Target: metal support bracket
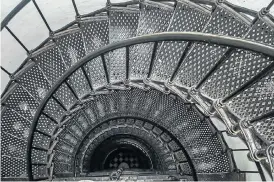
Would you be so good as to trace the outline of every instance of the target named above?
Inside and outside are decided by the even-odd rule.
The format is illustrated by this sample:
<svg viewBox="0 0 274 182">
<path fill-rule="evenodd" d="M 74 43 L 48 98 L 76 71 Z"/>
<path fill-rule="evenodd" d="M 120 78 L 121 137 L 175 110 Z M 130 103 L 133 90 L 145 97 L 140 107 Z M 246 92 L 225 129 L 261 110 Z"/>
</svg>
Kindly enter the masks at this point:
<svg viewBox="0 0 274 182">
<path fill-rule="evenodd" d="M 222 103 L 220 99 L 213 101 L 213 107 L 216 113 L 215 114 L 219 116 L 222 120 L 226 126 L 228 130 L 228 133 L 233 136 L 237 135 L 237 133 L 239 133 L 241 131 L 240 128 L 236 129 L 235 124 L 232 119 L 228 114 L 226 106 Z"/>
<path fill-rule="evenodd" d="M 244 135 L 246 141 L 249 149 L 250 150 L 249 157 L 252 161 L 256 161 L 258 162 L 263 159 L 266 159 L 266 149 L 258 149 L 255 143 L 254 139 L 255 137 L 253 132 L 251 131 L 252 127 L 253 126 L 250 126 L 246 120 L 241 120 L 239 124 L 239 126 L 241 130 L 243 135 Z"/>
<path fill-rule="evenodd" d="M 167 82 L 166 84 L 165 82 L 165 87 L 169 89 L 171 93 L 173 93 L 183 100 L 185 104 L 186 103 L 190 103 L 189 102 L 187 99 L 187 89 L 180 89 L 176 86 L 171 83 Z"/>
<path fill-rule="evenodd" d="M 49 155 L 48 159 L 47 168 L 50 168 L 52 165 L 52 161 L 55 154 L 55 151 L 54 151 Z"/>
<path fill-rule="evenodd" d="M 146 77 L 143 81 L 145 85 L 147 85 L 152 88 L 153 88 L 165 94 L 169 94 L 170 93 L 170 89 L 169 91 L 165 86 L 162 86 L 159 84 L 154 83 L 151 79 L 147 78 Z"/>
<path fill-rule="evenodd" d="M 199 90 L 197 90 L 193 87 L 192 87 L 188 90 L 188 94 L 187 99 L 191 101 L 189 102 L 195 103 L 200 106 L 204 113 L 205 114 L 208 116 L 212 116 L 214 115 L 211 111 L 211 104 L 205 101 L 205 100 L 201 94 Z"/>
<path fill-rule="evenodd" d="M 272 176 L 273 179 L 274 177 L 274 142 L 273 144 L 269 145 L 266 151 L 267 157 L 270 164 Z"/>
</svg>

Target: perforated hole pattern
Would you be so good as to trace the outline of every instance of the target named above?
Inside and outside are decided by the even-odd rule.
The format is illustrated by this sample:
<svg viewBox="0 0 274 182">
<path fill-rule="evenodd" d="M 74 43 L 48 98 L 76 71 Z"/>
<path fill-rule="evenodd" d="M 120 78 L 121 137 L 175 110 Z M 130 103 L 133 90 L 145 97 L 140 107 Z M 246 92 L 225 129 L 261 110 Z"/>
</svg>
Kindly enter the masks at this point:
<svg viewBox="0 0 274 182">
<path fill-rule="evenodd" d="M 203 84 L 202 90 L 208 95 L 213 98 L 222 98 L 230 94 L 257 74 L 272 62 L 270 58 L 260 54 L 249 51 L 242 50 L 238 50 L 233 52 L 233 53 L 207 81 Z"/>
<path fill-rule="evenodd" d="M 265 77 L 260 80 L 244 91 L 239 94 L 228 102 L 228 106 L 232 108 L 232 110 L 242 118 L 250 119 L 264 114 L 270 111 L 274 110 L 274 95 L 273 91 L 274 85 L 274 73 L 273 71 Z"/>
<path fill-rule="evenodd" d="M 167 31 L 171 32 L 173 31 L 177 32 L 186 31 L 201 31 L 210 17 L 206 12 L 202 12 L 201 10 L 194 7 L 189 4 L 184 4 L 179 1 L 174 12 L 172 19 L 167 30 Z M 164 42 L 161 47 L 156 59 L 152 73 L 152 79 L 157 80 L 162 80 L 166 81 L 170 78 L 177 65 L 179 60 L 182 55 L 186 45 L 186 42 Z"/>
<path fill-rule="evenodd" d="M 78 32 L 72 33 L 56 38 L 56 42 L 58 46 L 60 51 L 65 62 L 67 67 L 69 67 L 73 65 L 86 55 L 83 41 L 82 32 L 81 33 L 78 29 Z"/>
</svg>

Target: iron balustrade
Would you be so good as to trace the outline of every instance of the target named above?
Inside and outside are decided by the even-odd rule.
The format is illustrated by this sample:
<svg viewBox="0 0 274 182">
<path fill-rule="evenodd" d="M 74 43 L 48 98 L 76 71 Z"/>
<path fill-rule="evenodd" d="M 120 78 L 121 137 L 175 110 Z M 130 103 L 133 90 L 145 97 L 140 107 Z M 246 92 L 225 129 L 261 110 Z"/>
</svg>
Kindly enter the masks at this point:
<svg viewBox="0 0 274 182">
<path fill-rule="evenodd" d="M 205 42 L 211 44 L 216 44 L 236 48 L 248 50 L 259 53 L 263 54 L 269 57 L 274 57 L 274 48 L 269 46 L 258 43 L 237 38 L 233 38 L 224 36 L 193 32 L 174 32 L 170 33 L 160 33 L 156 34 L 148 35 L 132 38 L 119 42 L 108 45 L 97 50 L 92 53 L 90 53 L 64 73 L 64 75 L 55 83 L 47 94 L 42 101 L 37 110 L 35 114 L 33 122 L 30 131 L 28 142 L 28 148 L 27 152 L 28 156 L 27 162 L 28 165 L 29 179 L 33 181 L 32 170 L 31 155 L 33 146 L 32 145 L 34 135 L 39 118 L 45 107 L 50 98 L 56 99 L 56 100 L 64 110 L 68 110 L 58 100 L 53 96 L 60 86 L 75 72 L 80 69 L 84 69 L 83 67 L 90 61 L 98 57 L 102 57 L 109 52 L 122 48 L 124 48 L 139 44 L 150 43 L 154 43 L 154 46 L 157 42 L 166 41 L 188 41 L 190 45 L 190 43 L 201 42 Z M 105 84 L 105 88 L 109 88 L 109 80 L 106 86 Z M 102 63 L 104 64 L 104 59 L 102 59 Z M 105 70 L 107 74 L 107 69 L 105 69 Z M 154 48 L 154 53 L 156 50 Z M 126 64 L 127 66 L 130 64 Z M 175 71 L 178 69 L 177 67 Z M 260 75 L 261 73 L 257 74 Z"/>
<path fill-rule="evenodd" d="M 240 39 L 199 33 L 164 33 L 152 35 L 148 35 L 131 39 L 117 43 L 112 44 L 98 50 L 93 53 L 88 55 L 75 65 L 68 70 L 51 89 L 41 103 L 35 115 L 32 125 L 28 143 L 28 165 L 29 179 L 32 180 L 31 153 L 32 149 L 45 150 L 32 146 L 32 144 L 34 131 L 41 132 L 36 129 L 37 122 L 41 114 L 45 115 L 48 118 L 55 123 L 60 123 L 51 117 L 43 112 L 43 110 L 47 102 L 51 98 L 56 99 L 56 101 L 63 109 L 67 110 L 59 100 L 52 96 L 58 89 L 62 83 L 66 83 L 68 86 L 66 79 L 67 78 L 78 69 L 82 69 L 85 76 L 88 81 L 89 87 L 93 90 L 92 84 L 83 66 L 89 61 L 97 57 L 102 57 L 106 77 L 109 85 L 110 83 L 107 68 L 104 57 L 105 54 L 110 51 L 125 47 L 126 49 L 126 79 L 129 80 L 129 47 L 133 45 L 151 42 L 155 43 L 150 64 L 148 77 L 150 77 L 151 72 L 158 42 L 163 41 L 188 41 L 188 46 L 173 73 L 171 81 L 172 82 L 184 57 L 187 53 L 193 42 L 203 42 L 227 46 L 231 48 L 206 75 L 196 86 L 197 90 L 208 77 L 210 77 L 223 61 L 226 57 L 235 48 L 243 49 L 265 54 L 265 55 L 274 58 L 274 48 L 261 44 Z M 32 52 L 36 51 L 45 45 L 50 39 L 49 37 L 36 48 L 30 51 L 24 45 L 9 28 L 7 25 L 12 18 L 27 4 L 32 0 L 22 0 L 5 18 L 1 24 L 1 30 L 5 27 L 8 31 L 25 50 L 27 54 L 31 57 Z M 103 8 L 94 12 L 84 15 L 80 15 L 74 0 L 72 0 L 73 5 L 76 15 L 76 20 L 70 23 L 58 30 L 52 31 L 43 14 L 37 4 L 35 0 L 33 2 L 50 33 L 53 35 L 67 29 L 73 25 L 79 23 L 79 18 L 90 17 L 102 12 L 107 12 L 107 8 Z M 224 103 L 247 88 L 258 80 L 274 69 L 274 63 L 271 64 L 241 87 L 230 95 L 226 97 L 222 100 Z M 254 23 L 258 18 L 258 13 L 254 11 L 225 2 L 229 6 L 242 13 L 250 15 L 254 17 Z M 262 119 L 268 118 L 273 116 L 273 111 L 253 119 L 248 123 L 253 124 Z M 6 69 L 1 66 L 1 69 L 11 77 L 24 67 L 27 62 L 28 57 L 19 68 L 13 73 L 9 73 Z M 125 6 L 140 3 L 137 1 L 131 1 L 123 3 L 111 3 L 112 6 Z M 193 0 L 193 2 L 204 4 L 214 5 L 215 1 L 208 0 L 204 1 L 198 0 Z M 2 95 L 9 94 L 8 88 L 14 80 L 11 80 Z M 272 1 L 265 10 L 269 10 L 274 3 L 274 1 Z M 79 99 L 71 87 L 69 87 L 73 94 Z M 37 165 L 45 165 L 43 164 L 34 164 Z M 49 134 L 41 133 L 47 135 Z"/>
</svg>

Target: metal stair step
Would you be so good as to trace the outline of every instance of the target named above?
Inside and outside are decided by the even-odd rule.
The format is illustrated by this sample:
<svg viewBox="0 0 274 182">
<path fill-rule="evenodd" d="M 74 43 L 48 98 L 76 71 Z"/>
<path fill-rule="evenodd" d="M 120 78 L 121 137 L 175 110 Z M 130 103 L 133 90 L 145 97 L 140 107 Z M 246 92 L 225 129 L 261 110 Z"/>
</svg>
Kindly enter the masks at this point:
<svg viewBox="0 0 274 182">
<path fill-rule="evenodd" d="M 45 96 L 51 87 L 51 86 L 44 73 L 39 66 L 34 63 L 35 64 L 31 64 L 23 69 L 22 68 L 21 74 L 19 73 L 15 76 L 19 83 L 26 88 L 29 93 L 38 101 L 41 101 Z"/>
<path fill-rule="evenodd" d="M 186 0 L 184 1 L 178 1 L 171 20 L 167 29 L 168 32 L 185 32 L 183 31 L 190 32 L 201 32 L 210 17 L 210 12 L 196 4 Z M 163 42 L 160 47 L 157 55 L 155 61 L 151 77 L 153 80 L 166 81 L 170 78 L 182 55 L 187 45 L 187 42 L 180 41 L 176 42 Z"/>
<path fill-rule="evenodd" d="M 137 33 L 138 36 L 142 35 L 162 32 L 167 30 L 169 23 L 173 13 L 173 8 L 159 3 L 149 1 L 145 1 L 141 3 L 141 7 Z M 129 53 L 130 67 L 130 79 L 142 79 L 146 77 L 148 73 L 149 65 L 149 61 L 146 61 L 151 59 L 153 48 L 153 43 L 142 44 L 133 46 L 129 48 L 130 54 Z"/>
<path fill-rule="evenodd" d="M 32 120 L 39 105 L 39 104 L 32 96 L 28 91 L 26 91 L 24 87 L 18 84 L 15 84 L 11 89 L 10 93 L 4 97 L 2 98 L 2 102 L 5 103 L 6 106 L 14 110 L 19 114 L 25 118 L 30 121 Z"/>
<path fill-rule="evenodd" d="M 229 161 L 231 160 L 228 153 L 219 153 L 219 154 L 211 156 L 206 156 L 202 158 L 197 158 L 192 160 L 193 163 L 195 167 L 197 173 L 221 173 L 232 172 L 234 168 L 234 166 L 230 166 L 230 162 Z"/>
<path fill-rule="evenodd" d="M 203 93 L 214 99 L 223 98 L 228 95 L 229 95 L 239 88 L 256 75 L 260 72 L 272 62 L 271 58 L 268 57 L 261 54 L 249 51 L 241 50 L 237 49 L 231 54 L 229 58 L 227 58 L 224 62 L 207 81 L 203 84 L 201 89 Z"/>
<path fill-rule="evenodd" d="M 31 124 L 30 123 L 27 119 L 23 117 L 15 111 L 14 110 L 9 108 L 4 108 L 6 109 L 1 112 L 1 131 L 2 135 L 4 135 L 3 132 L 5 132 L 10 134 L 19 138 L 27 138 L 28 131 L 30 127 Z"/>
<path fill-rule="evenodd" d="M 72 106 L 77 103 L 77 99 L 73 94 L 69 87 L 64 83 L 65 84 L 62 84 L 54 95 L 55 98 L 58 99 L 59 102 L 69 111 Z"/>
<path fill-rule="evenodd" d="M 26 176 L 27 174 L 27 168 L 26 161 L 25 159 L 15 158 L 7 156 L 3 156 L 2 154 L 1 159 L 1 172 L 2 176 L 6 176 L 2 178 L 2 180 L 6 179 L 4 178 L 9 176 L 11 177 L 20 176 Z M 10 179 L 13 180 L 15 179 Z M 26 178 L 25 180 L 27 180 Z"/>
<path fill-rule="evenodd" d="M 82 32 L 81 33 L 81 29 L 77 28 L 76 30 L 70 30 L 64 35 L 58 35 L 60 36 L 55 35 L 54 38 L 59 49 L 61 53 L 65 63 L 68 68 L 75 64 L 76 63 L 82 58 L 86 55 L 85 49 Z"/>
<path fill-rule="evenodd" d="M 34 61 L 37 62 L 38 66 L 40 67 L 48 81 L 50 85 L 54 85 L 58 79 L 62 76 L 67 69 L 67 68 L 61 53 L 59 49 L 55 44 L 54 46 L 34 56 Z"/>
<path fill-rule="evenodd" d="M 202 88 L 202 92 L 203 92 L 212 98 L 222 98 L 230 94 L 244 84 L 253 77 L 260 72 L 273 61 L 268 57 L 261 54 L 250 51 L 241 50 L 236 48 L 231 55 L 224 62 L 220 67 L 204 84 Z M 264 18 L 259 18 L 252 26 L 248 32 L 244 37 L 246 39 L 252 39 L 252 40 L 271 45 L 274 45 L 272 37 L 273 29 Z M 266 42 L 261 42 L 263 40 Z M 274 25 L 271 26 L 274 27 Z"/>
<path fill-rule="evenodd" d="M 120 8 L 114 7 L 116 8 L 111 8 L 109 12 L 109 39 L 110 43 L 112 43 L 127 39 L 136 36 L 137 32 L 139 16 L 140 13 L 139 10 L 134 9 L 130 8 Z M 108 64 L 107 64 L 110 77 L 110 80 L 113 84 L 113 82 L 122 81 L 126 79 L 126 48 L 122 48 L 114 51 L 111 51 L 108 55 Z"/>
<path fill-rule="evenodd" d="M 99 48 L 108 44 L 109 42 L 109 32 L 108 21 L 108 17 L 104 16 L 99 16 L 95 17 L 92 17 L 88 19 L 82 20 L 80 24 L 80 28 L 82 29 L 83 38 L 85 47 L 86 54 L 90 53 Z"/>
<path fill-rule="evenodd" d="M 107 79 L 105 73 L 103 64 L 102 59 L 101 57 L 98 57 L 94 59 L 93 60 L 88 62 L 84 67 L 85 70 L 89 79 L 92 84 L 93 89 L 95 90 L 107 84 Z"/>
<path fill-rule="evenodd" d="M 269 112 L 274 110 L 274 101 L 273 86 L 274 74 L 274 70 L 272 69 L 267 75 L 260 79 L 251 86 L 237 95 L 227 102 L 228 106 L 232 109 L 232 111 L 242 118 L 251 119 Z"/>
<path fill-rule="evenodd" d="M 253 25 L 247 36 L 244 38 L 248 39 L 265 44 L 270 46 L 274 46 L 274 24 L 272 20 L 266 15 L 267 16 L 259 17 L 258 19 Z"/>
<path fill-rule="evenodd" d="M 196 158 L 200 158 L 206 156 L 211 156 L 222 152 L 226 150 L 226 148 L 225 144 L 221 142 L 219 138 L 215 135 L 209 138 L 188 144 L 188 148 L 187 146 L 189 152 L 188 153 L 191 157 Z"/>
<path fill-rule="evenodd" d="M 78 98 L 82 98 L 87 95 L 91 93 L 93 90 L 92 84 L 87 76 L 85 70 L 78 69 L 80 70 L 75 71 L 67 80 L 68 83 L 76 94 L 77 94 Z"/>
<path fill-rule="evenodd" d="M 185 59 L 182 63 L 174 80 L 175 83 L 181 85 L 190 87 L 196 85 L 209 71 L 220 59 L 224 55 L 228 48 L 220 45 L 204 43 L 195 43 L 189 51 Z M 237 13 L 232 9 L 223 4 L 216 6 L 214 11 L 202 32 L 206 33 L 210 33 L 220 35 L 224 35 L 238 37 L 243 37 L 249 29 L 249 24 L 240 17 L 235 16 Z"/>
<path fill-rule="evenodd" d="M 48 103 L 46 107 L 44 108 L 43 112 L 48 115 L 52 118 L 56 120 L 54 121 L 60 122 L 65 114 L 66 114 L 66 110 L 63 109 L 55 100 L 51 98 Z"/>
</svg>

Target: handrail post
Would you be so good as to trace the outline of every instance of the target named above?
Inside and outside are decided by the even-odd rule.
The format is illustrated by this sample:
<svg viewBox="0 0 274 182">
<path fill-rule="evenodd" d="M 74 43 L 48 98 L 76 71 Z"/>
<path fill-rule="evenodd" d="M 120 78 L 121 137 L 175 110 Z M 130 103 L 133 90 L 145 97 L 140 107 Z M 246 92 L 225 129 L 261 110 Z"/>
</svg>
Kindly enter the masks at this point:
<svg viewBox="0 0 274 182">
<path fill-rule="evenodd" d="M 8 26 L 5 27 L 7 30 L 13 37 L 21 46 L 24 50 L 25 48 L 25 50 L 27 53 L 28 55 L 30 52 L 26 47 L 19 39 L 10 29 Z"/>
<path fill-rule="evenodd" d="M 126 80 L 130 79 L 129 78 L 129 46 L 126 46 Z"/>
<path fill-rule="evenodd" d="M 158 41 L 157 41 L 155 42 L 154 42 L 152 55 L 151 58 L 149 67 L 148 74 L 147 78 L 149 79 L 151 75 L 155 60 L 157 49 L 158 45 Z"/>
<path fill-rule="evenodd" d="M 75 0 L 72 0 L 73 5 L 76 15 L 76 17 L 79 17 L 80 15 L 76 4 Z"/>
<path fill-rule="evenodd" d="M 110 83 L 109 76 L 106 63 L 105 57 L 102 53 L 101 57 L 102 61 L 105 74 L 108 85 Z"/>
<path fill-rule="evenodd" d="M 172 77 L 171 75 L 170 82 L 172 83 L 179 70 L 179 67 L 180 69 L 182 63 L 187 55 L 188 52 L 192 46 L 192 42 L 190 40 L 187 44 L 185 49 L 178 63 L 177 64 L 177 65 L 174 71 L 173 72 Z"/>
<path fill-rule="evenodd" d="M 272 0 L 266 8 L 266 10 L 270 10 L 271 8 L 274 4 L 274 0 Z"/>
<path fill-rule="evenodd" d="M 254 23 L 260 18 L 258 17 L 263 16 L 267 14 L 268 12 L 269 14 L 269 11 L 274 4 L 274 0 L 272 0 L 268 5 L 268 6 L 263 8 L 258 12 L 257 16 L 253 19 L 252 24 L 256 24 Z"/>
<path fill-rule="evenodd" d="M 75 91 L 68 82 L 66 79 L 65 83 L 67 86 L 71 91 L 75 98 L 79 101 L 80 100 L 76 92 Z"/>
<path fill-rule="evenodd" d="M 3 67 L 1 65 L 1 69 L 10 77 L 13 75 Z"/>
<path fill-rule="evenodd" d="M 44 22 L 50 33 L 51 35 L 53 31 L 51 29 L 43 14 L 40 9 L 36 2 L 36 0 L 32 0 L 32 1 L 34 4 L 37 10 Z"/>
<path fill-rule="evenodd" d="M 91 82 L 89 78 L 88 77 L 87 73 L 83 65 L 81 68 L 81 70 L 82 70 L 85 77 L 91 90 L 92 91 L 93 91 L 93 87 Z"/>
</svg>

